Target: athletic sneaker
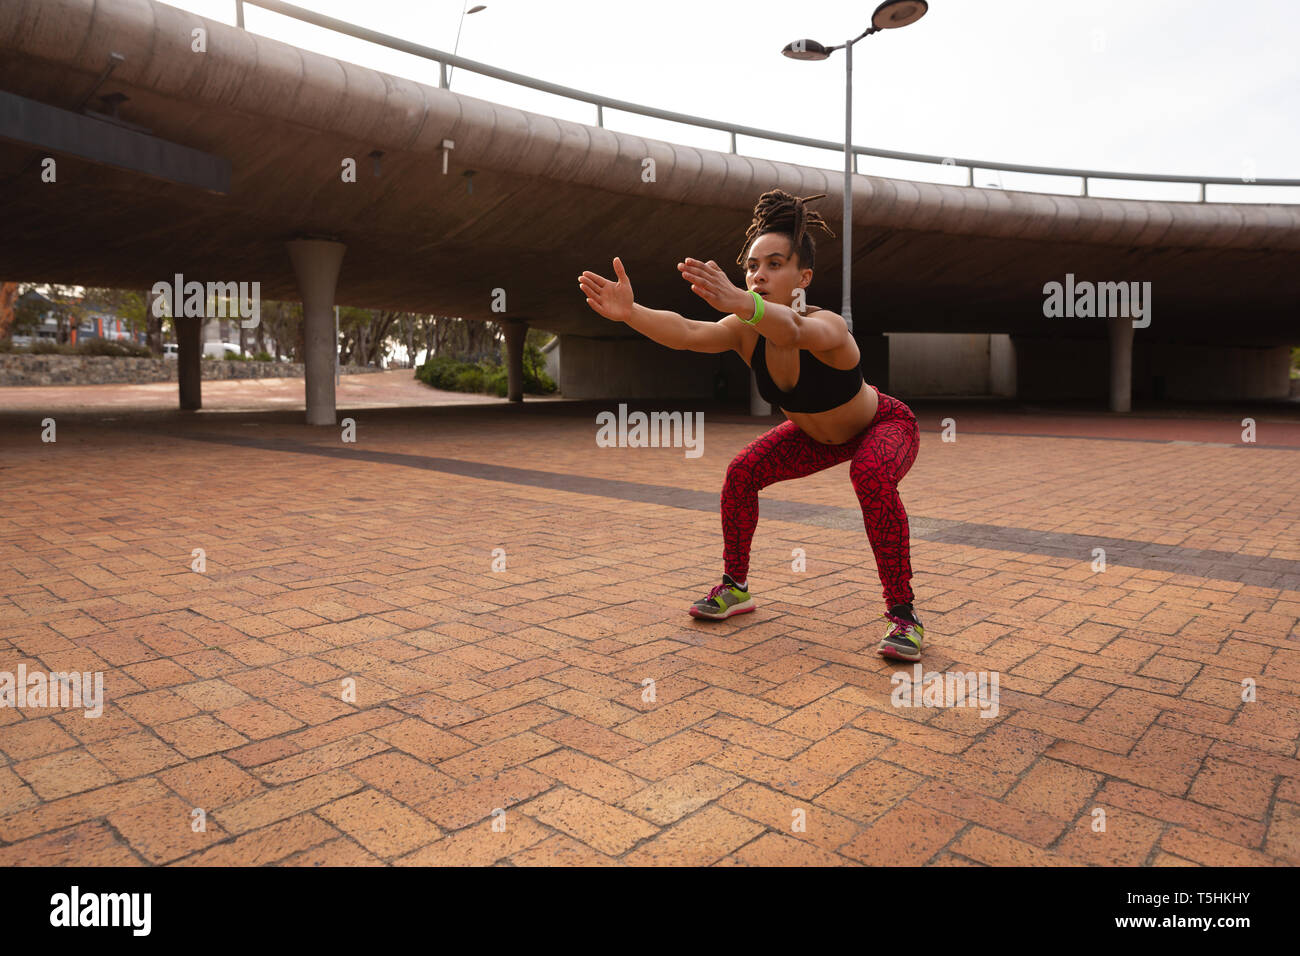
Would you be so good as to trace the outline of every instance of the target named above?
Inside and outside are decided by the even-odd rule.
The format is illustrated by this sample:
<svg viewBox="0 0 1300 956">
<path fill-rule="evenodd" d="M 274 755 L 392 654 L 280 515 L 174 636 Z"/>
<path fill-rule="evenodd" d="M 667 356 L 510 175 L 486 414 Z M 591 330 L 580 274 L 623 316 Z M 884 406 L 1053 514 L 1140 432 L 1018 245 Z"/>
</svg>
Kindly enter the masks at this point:
<svg viewBox="0 0 1300 956">
<path fill-rule="evenodd" d="M 754 611 L 755 606 L 746 586 L 742 588 L 728 575 L 724 573 L 722 583 L 712 589 L 707 596 L 697 601 L 688 609 L 692 617 L 720 620 L 736 614 Z"/>
<path fill-rule="evenodd" d="M 915 612 L 905 605 L 896 605 L 883 617 L 891 623 L 891 628 L 879 645 L 877 652 L 882 657 L 914 661 L 920 659 L 924 634 L 924 630 Z"/>
</svg>

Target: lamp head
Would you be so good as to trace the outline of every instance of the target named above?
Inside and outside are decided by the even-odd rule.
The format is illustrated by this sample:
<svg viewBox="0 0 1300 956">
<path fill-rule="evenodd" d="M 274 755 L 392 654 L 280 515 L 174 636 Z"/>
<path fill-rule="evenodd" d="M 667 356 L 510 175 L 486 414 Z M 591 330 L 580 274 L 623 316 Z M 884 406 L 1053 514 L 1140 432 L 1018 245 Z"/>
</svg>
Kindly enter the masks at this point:
<svg viewBox="0 0 1300 956">
<path fill-rule="evenodd" d="M 924 16 L 928 9 L 927 0 L 886 0 L 874 10 L 871 21 L 873 27 L 877 29 L 890 29 L 899 28 L 912 24 Z"/>
<path fill-rule="evenodd" d="M 823 60 L 829 57 L 830 53 L 822 44 L 810 39 L 800 39 L 786 45 L 782 51 L 783 55 L 793 59 L 802 60 Z"/>
</svg>

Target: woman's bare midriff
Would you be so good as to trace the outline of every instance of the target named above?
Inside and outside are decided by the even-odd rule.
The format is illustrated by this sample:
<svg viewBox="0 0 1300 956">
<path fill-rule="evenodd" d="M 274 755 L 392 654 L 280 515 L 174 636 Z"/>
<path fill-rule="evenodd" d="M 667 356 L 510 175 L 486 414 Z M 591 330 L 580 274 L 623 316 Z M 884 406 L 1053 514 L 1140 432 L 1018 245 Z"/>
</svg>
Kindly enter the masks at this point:
<svg viewBox="0 0 1300 956">
<path fill-rule="evenodd" d="M 818 413 L 793 412 L 782 409 L 783 414 L 806 434 L 820 443 L 833 445 L 846 443 L 870 424 L 877 412 L 878 396 L 874 388 L 864 382 L 858 394 L 840 406 Z M 787 393 L 797 384 L 800 371 L 798 349 L 776 347 L 770 340 L 765 343 L 765 357 L 769 374 L 778 388 Z M 855 340 L 850 338 L 845 344 L 829 351 L 811 353 L 820 361 L 836 369 L 855 368 L 861 357 Z M 759 334 L 756 329 L 746 328 L 742 330 L 742 358 L 752 368 L 752 357 Z"/>
</svg>

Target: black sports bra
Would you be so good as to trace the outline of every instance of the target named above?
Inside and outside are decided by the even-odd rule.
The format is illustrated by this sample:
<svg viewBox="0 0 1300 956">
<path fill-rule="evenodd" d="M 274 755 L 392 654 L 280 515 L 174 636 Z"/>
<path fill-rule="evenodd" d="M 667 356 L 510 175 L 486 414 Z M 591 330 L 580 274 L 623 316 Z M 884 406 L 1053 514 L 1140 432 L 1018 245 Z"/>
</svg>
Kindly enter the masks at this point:
<svg viewBox="0 0 1300 956">
<path fill-rule="evenodd" d="M 847 370 L 836 369 L 820 361 L 808 350 L 799 350 L 800 370 L 795 388 L 789 392 L 782 391 L 772 379 L 766 365 L 765 352 L 765 336 L 760 334 L 750 358 L 760 395 L 772 405 L 791 412 L 816 413 L 830 410 L 846 403 L 860 392 L 864 379 L 861 370 L 861 355 L 857 365 Z"/>
</svg>

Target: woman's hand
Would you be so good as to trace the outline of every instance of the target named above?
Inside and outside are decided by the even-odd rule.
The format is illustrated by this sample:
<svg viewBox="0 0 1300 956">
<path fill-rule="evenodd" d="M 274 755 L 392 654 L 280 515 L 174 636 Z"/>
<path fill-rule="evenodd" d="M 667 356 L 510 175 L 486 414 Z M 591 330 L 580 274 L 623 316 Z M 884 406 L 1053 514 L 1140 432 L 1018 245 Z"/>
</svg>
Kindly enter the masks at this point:
<svg viewBox="0 0 1300 956">
<path fill-rule="evenodd" d="M 691 283 L 691 289 L 713 307 L 724 313 L 735 313 L 746 308 L 746 304 L 752 304 L 752 297 L 735 286 L 716 262 L 711 260 L 706 263 L 690 258 L 678 264 L 678 268 L 685 280 Z"/>
<path fill-rule="evenodd" d="M 613 266 L 619 281 L 615 282 L 589 271 L 584 271 L 579 278 L 579 285 L 586 298 L 587 304 L 602 316 L 617 322 L 627 322 L 631 316 L 634 303 L 633 291 L 620 259 L 616 256 L 613 260 Z"/>
</svg>

